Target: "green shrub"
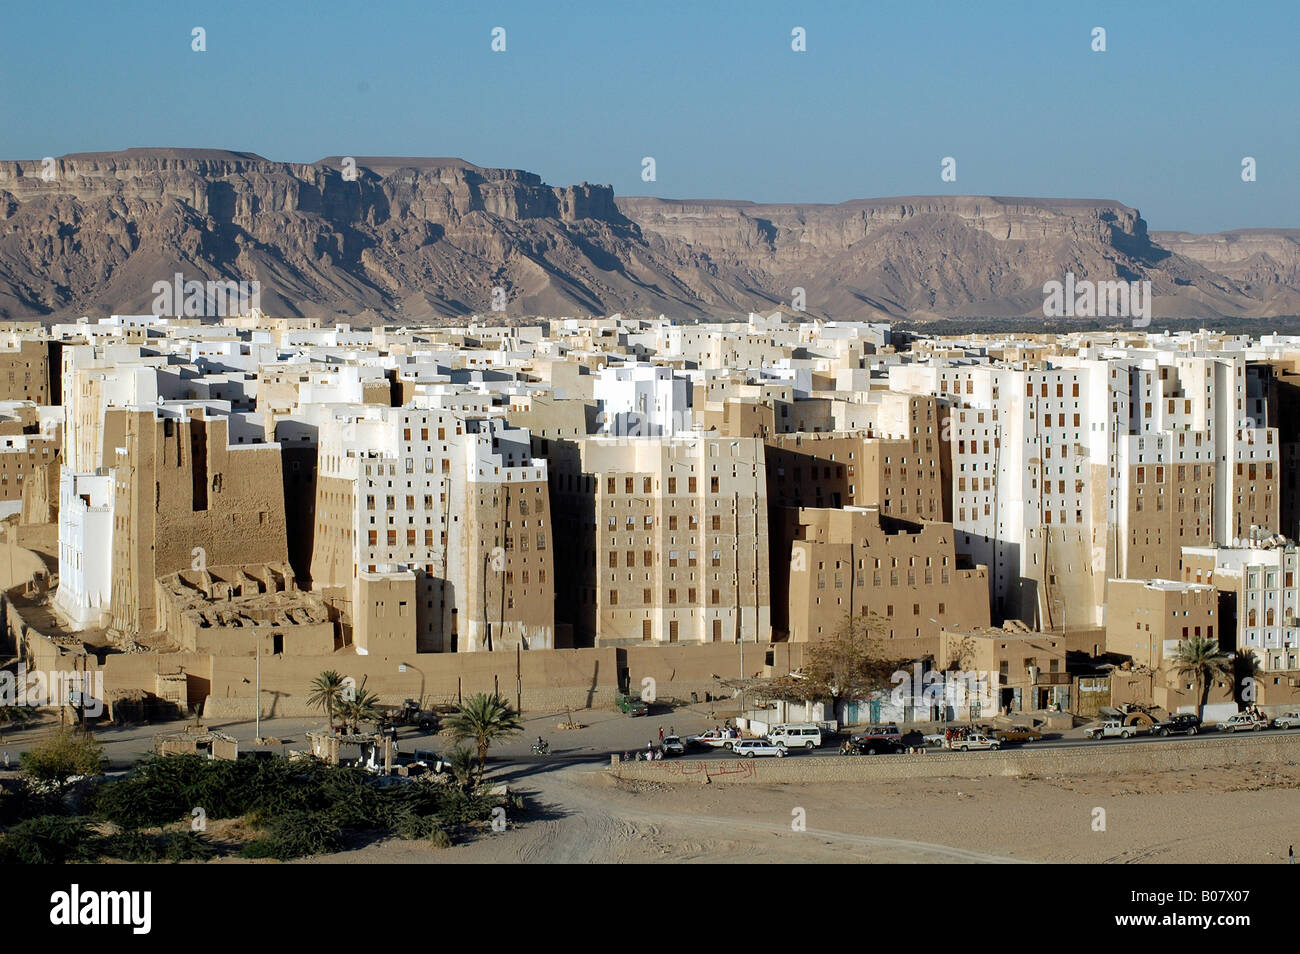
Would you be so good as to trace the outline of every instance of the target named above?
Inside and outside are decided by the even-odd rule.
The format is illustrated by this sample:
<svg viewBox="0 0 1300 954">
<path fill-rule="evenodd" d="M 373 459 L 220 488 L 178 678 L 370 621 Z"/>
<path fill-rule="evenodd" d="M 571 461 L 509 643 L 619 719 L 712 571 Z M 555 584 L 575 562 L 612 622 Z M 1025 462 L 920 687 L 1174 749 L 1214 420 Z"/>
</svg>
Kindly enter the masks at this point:
<svg viewBox="0 0 1300 954">
<path fill-rule="evenodd" d="M 278 858 L 277 850 L 273 842 L 268 836 L 248 843 L 239 851 L 239 856 L 246 859 L 271 859 Z"/>
<path fill-rule="evenodd" d="M 325 854 L 337 851 L 340 845 L 340 830 L 325 814 L 305 811 L 294 811 L 278 817 L 270 823 L 268 835 L 246 846 L 241 853 L 244 857 L 266 857 L 287 860 L 318 854 Z"/>
<path fill-rule="evenodd" d="M 56 864 L 72 862 L 90 862 L 96 860 L 99 854 L 98 840 L 84 816 L 68 817 L 53 815 L 44 815 L 21 822 L 10 829 L 0 840 L 0 862 L 24 864 Z"/>
<path fill-rule="evenodd" d="M 201 807 L 209 818 L 244 817 L 265 833 L 241 851 L 242 857 L 288 859 L 338 850 L 344 831 L 380 831 L 411 839 L 429 838 L 438 844 L 451 844 L 444 828 L 488 821 L 494 807 L 505 804 L 513 811 L 522 811 L 523 800 L 482 795 L 453 784 L 375 785 L 375 777 L 359 769 L 330 766 L 318 760 L 291 761 L 281 758 L 215 761 L 192 755 L 154 757 L 138 765 L 126 778 L 101 784 L 93 793 L 93 812 L 128 832 L 187 819 L 194 808 Z M 149 842 L 125 833 L 110 845 L 118 857 L 145 857 L 151 850 L 159 859 L 180 860 L 211 857 L 214 849 L 201 839 L 176 833 Z"/>
<path fill-rule="evenodd" d="M 440 830 L 435 818 L 408 813 L 393 820 L 388 826 L 391 831 L 400 838 L 412 840 L 430 837 L 435 831 Z"/>
<path fill-rule="evenodd" d="M 21 771 L 26 778 L 40 787 L 62 788 L 74 776 L 94 776 L 101 773 L 104 760 L 102 749 L 90 734 L 71 729 L 61 728 L 31 749 L 21 753 Z"/>
<path fill-rule="evenodd" d="M 445 823 L 465 824 L 490 820 L 493 808 L 500 801 L 476 795 L 469 795 L 456 788 L 448 788 L 438 812 L 440 819 Z"/>
<path fill-rule="evenodd" d="M 57 792 L 37 790 L 24 779 L 18 779 L 13 785 L 0 788 L 0 826 L 7 826 L 43 815 L 58 815 L 67 813 Z"/>
<path fill-rule="evenodd" d="M 155 863 L 160 857 L 158 846 L 153 838 L 136 830 L 126 830 L 102 840 L 101 852 L 106 856 L 134 863 Z"/>
<path fill-rule="evenodd" d="M 172 862 L 178 862 L 195 860 L 206 861 L 212 858 L 216 853 L 212 845 L 196 832 L 168 832 L 161 836 L 161 850 L 163 857 Z"/>
</svg>

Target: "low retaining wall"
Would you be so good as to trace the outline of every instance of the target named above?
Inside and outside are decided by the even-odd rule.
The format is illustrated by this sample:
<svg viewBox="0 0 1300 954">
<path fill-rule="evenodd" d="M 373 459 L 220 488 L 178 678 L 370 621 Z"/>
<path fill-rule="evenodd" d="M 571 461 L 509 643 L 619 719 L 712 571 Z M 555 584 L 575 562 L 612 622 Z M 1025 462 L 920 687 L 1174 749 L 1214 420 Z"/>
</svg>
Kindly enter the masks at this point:
<svg viewBox="0 0 1300 954">
<path fill-rule="evenodd" d="M 754 782 L 767 784 L 872 781 L 943 777 L 964 778 L 1039 775 L 1083 775 L 1145 773 L 1265 762 L 1292 763 L 1300 761 L 1300 736 L 1259 736 L 1143 744 L 1102 744 L 1089 748 L 1033 748 L 987 752 L 899 755 L 811 757 L 797 754 L 781 759 L 771 757 L 718 760 L 667 760 L 651 762 L 618 762 L 608 770 L 622 778 L 670 783 L 695 782 Z"/>
</svg>

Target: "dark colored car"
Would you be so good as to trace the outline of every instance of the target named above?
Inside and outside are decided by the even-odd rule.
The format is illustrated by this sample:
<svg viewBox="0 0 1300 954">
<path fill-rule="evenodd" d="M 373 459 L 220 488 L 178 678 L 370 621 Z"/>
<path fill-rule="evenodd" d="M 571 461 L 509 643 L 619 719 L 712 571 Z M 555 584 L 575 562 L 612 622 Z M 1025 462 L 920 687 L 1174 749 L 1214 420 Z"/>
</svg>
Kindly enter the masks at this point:
<svg viewBox="0 0 1300 954">
<path fill-rule="evenodd" d="M 903 751 L 904 747 L 900 742 L 887 738 L 869 735 L 847 740 L 841 748 L 842 754 L 851 755 L 862 755 L 895 754 Z"/>
<path fill-rule="evenodd" d="M 641 698 L 630 694 L 618 693 L 615 698 L 616 707 L 622 712 L 631 717 L 648 715 L 649 707 Z"/>
<path fill-rule="evenodd" d="M 896 723 L 890 723 L 886 724 L 868 726 L 858 738 L 889 739 L 895 741 L 901 741 L 902 734 Z"/>
<path fill-rule="evenodd" d="M 1003 742 L 1016 743 L 1024 743 L 1041 740 L 1043 732 L 1031 726 L 1012 726 L 1004 728 L 999 728 L 993 732 L 993 737 Z"/>
<path fill-rule="evenodd" d="M 1201 720 L 1196 714 L 1177 714 L 1166 721 L 1155 724 L 1152 728 L 1153 735 L 1166 736 L 1179 734 L 1196 735 L 1201 728 Z"/>
</svg>

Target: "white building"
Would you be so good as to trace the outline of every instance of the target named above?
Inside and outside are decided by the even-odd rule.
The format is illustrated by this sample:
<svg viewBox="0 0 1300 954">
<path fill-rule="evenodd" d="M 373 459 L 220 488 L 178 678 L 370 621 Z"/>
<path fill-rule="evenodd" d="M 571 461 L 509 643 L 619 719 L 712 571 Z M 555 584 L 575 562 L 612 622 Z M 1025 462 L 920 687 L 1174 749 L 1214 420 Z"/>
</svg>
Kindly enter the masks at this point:
<svg viewBox="0 0 1300 954">
<path fill-rule="evenodd" d="M 92 628 L 100 625 L 111 604 L 112 576 L 112 543 L 115 488 L 112 473 L 79 474 L 62 467 L 60 477 L 59 541 L 59 584 L 55 598 L 55 608 L 68 618 L 75 629 Z"/>
<path fill-rule="evenodd" d="M 547 462 L 531 457 L 529 432 L 498 419 L 468 419 L 455 410 L 348 405 L 335 407 L 319 428 L 316 536 L 312 568 L 314 586 L 345 586 L 360 603 L 359 573 L 374 581 L 392 572 L 416 575 L 416 645 L 420 651 L 472 650 L 517 642 L 528 650 L 554 647 Z"/>
<path fill-rule="evenodd" d="M 1185 554 L 1213 563 L 1210 578 L 1220 589 L 1237 590 L 1237 649 L 1253 650 L 1262 670 L 1266 672 L 1294 671 L 1300 669 L 1300 560 L 1294 545 L 1277 546 L 1266 540 L 1263 545 L 1214 548 L 1185 548 Z"/>
<path fill-rule="evenodd" d="M 604 367 L 594 385 L 594 396 L 600 408 L 602 432 L 607 434 L 637 436 L 672 436 L 691 427 L 688 382 L 686 377 L 675 375 L 670 367 L 639 363 L 631 365 Z"/>
</svg>

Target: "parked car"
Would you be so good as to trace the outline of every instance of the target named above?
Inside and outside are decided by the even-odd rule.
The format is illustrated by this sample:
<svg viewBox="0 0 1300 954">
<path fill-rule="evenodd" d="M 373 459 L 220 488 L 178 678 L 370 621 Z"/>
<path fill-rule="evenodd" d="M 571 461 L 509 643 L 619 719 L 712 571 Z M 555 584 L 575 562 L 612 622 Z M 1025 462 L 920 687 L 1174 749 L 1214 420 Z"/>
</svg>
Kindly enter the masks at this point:
<svg viewBox="0 0 1300 954">
<path fill-rule="evenodd" d="M 948 742 L 948 748 L 959 751 L 980 750 L 998 750 L 1001 746 L 1001 742 L 995 738 L 981 734 L 972 734 L 961 738 L 953 739 Z"/>
<path fill-rule="evenodd" d="M 1255 731 L 1269 728 L 1270 723 L 1267 717 L 1253 715 L 1247 712 L 1240 712 L 1219 723 L 1219 731 L 1233 733 L 1241 731 Z"/>
<path fill-rule="evenodd" d="M 664 737 L 661 744 L 665 756 L 676 756 L 685 754 L 685 746 L 679 736 L 673 735 L 669 735 Z"/>
<path fill-rule="evenodd" d="M 1127 725 L 1116 719 L 1109 719 L 1088 727 L 1084 731 L 1085 738 L 1094 740 L 1115 737 L 1126 739 L 1130 737 L 1146 733 L 1149 728 L 1144 726 Z"/>
<path fill-rule="evenodd" d="M 902 734 L 897 724 L 893 723 L 869 726 L 860 734 L 859 738 L 886 738 L 901 742 Z"/>
<path fill-rule="evenodd" d="M 847 740 L 841 748 L 841 753 L 848 755 L 862 755 L 895 754 L 903 751 L 904 747 L 899 741 L 880 737 L 860 737 Z"/>
<path fill-rule="evenodd" d="M 725 733 L 718 730 L 708 730 L 693 736 L 689 736 L 685 741 L 687 745 L 705 748 L 720 748 L 731 749 L 736 739 L 728 737 Z"/>
<path fill-rule="evenodd" d="M 811 751 L 822 745 L 822 735 L 820 727 L 810 723 L 799 724 L 782 724 L 772 727 L 767 734 L 767 738 L 774 742 L 782 743 L 789 749 L 799 748 Z"/>
<path fill-rule="evenodd" d="M 1155 723 L 1152 727 L 1152 733 L 1164 737 L 1177 734 L 1196 735 L 1201 729 L 1201 720 L 1196 714 L 1182 713 L 1173 716 L 1167 720 Z"/>
<path fill-rule="evenodd" d="M 946 739 L 946 735 L 942 732 L 927 734 L 922 736 L 923 745 L 928 746 L 937 746 L 941 747 L 945 745 Z"/>
<path fill-rule="evenodd" d="M 993 732 L 993 737 L 1005 743 L 1024 743 L 1041 740 L 1043 732 L 1031 726 L 1012 726 L 998 729 Z"/>
<path fill-rule="evenodd" d="M 436 774 L 449 770 L 449 764 L 433 750 L 417 749 L 412 753 L 413 761 L 425 766 L 427 770 Z"/>
<path fill-rule="evenodd" d="M 1300 710 L 1290 710 L 1273 719 L 1273 727 L 1280 729 L 1291 729 L 1300 728 Z"/>
<path fill-rule="evenodd" d="M 615 696 L 616 707 L 622 712 L 631 717 L 648 715 L 649 705 L 638 696 L 620 693 Z"/>
<path fill-rule="evenodd" d="M 414 700 L 408 698 L 399 706 L 381 706 L 376 723 L 380 730 L 393 729 L 399 726 L 417 725 L 422 733 L 432 734 L 438 726 L 438 715 L 431 710 L 424 709 Z"/>
<path fill-rule="evenodd" d="M 787 749 L 784 745 L 763 738 L 761 739 L 744 739 L 735 741 L 732 750 L 737 756 L 752 758 L 756 756 L 774 756 L 778 758 L 786 757 Z"/>
</svg>

